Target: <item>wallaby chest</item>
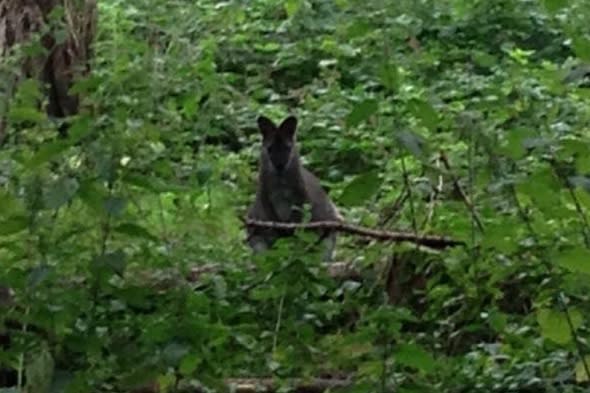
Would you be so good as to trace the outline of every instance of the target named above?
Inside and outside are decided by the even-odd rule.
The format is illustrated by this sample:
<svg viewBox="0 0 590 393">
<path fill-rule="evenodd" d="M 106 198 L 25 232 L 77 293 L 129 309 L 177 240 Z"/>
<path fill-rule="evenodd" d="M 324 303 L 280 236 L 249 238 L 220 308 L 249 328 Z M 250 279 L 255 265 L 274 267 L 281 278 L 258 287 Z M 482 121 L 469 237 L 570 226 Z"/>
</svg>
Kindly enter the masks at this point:
<svg viewBox="0 0 590 393">
<path fill-rule="evenodd" d="M 273 211 L 279 221 L 290 222 L 297 222 L 302 220 L 303 214 L 302 210 L 306 199 L 305 190 L 296 181 L 294 185 L 293 179 L 280 177 L 272 180 L 267 189 L 267 196 Z"/>
</svg>

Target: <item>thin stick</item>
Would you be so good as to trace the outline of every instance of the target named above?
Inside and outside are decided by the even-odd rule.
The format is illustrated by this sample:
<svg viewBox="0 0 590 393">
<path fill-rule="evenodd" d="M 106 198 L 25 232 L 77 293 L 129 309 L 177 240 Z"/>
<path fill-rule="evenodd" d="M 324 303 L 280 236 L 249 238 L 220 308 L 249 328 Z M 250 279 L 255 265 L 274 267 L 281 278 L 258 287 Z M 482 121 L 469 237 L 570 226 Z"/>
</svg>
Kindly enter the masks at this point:
<svg viewBox="0 0 590 393">
<path fill-rule="evenodd" d="M 417 235 L 413 233 L 378 230 L 370 228 L 358 226 L 337 221 L 321 221 L 306 223 L 291 223 L 253 220 L 248 218 L 243 218 L 244 225 L 281 230 L 310 229 L 328 229 L 351 234 L 370 237 L 378 240 L 399 242 L 406 241 L 429 247 L 435 249 L 440 249 L 454 246 L 465 245 L 465 241 L 455 240 L 444 236 L 430 235 Z"/>
<path fill-rule="evenodd" d="M 467 195 L 461 186 L 456 176 L 452 173 L 452 169 L 448 160 L 444 152 L 440 152 L 440 158 L 445 168 L 449 173 L 452 182 L 456 192 L 458 192 L 464 203 L 471 213 L 474 220 L 480 232 L 484 233 L 484 228 L 482 223 L 479 217 L 471 200 Z"/>
</svg>

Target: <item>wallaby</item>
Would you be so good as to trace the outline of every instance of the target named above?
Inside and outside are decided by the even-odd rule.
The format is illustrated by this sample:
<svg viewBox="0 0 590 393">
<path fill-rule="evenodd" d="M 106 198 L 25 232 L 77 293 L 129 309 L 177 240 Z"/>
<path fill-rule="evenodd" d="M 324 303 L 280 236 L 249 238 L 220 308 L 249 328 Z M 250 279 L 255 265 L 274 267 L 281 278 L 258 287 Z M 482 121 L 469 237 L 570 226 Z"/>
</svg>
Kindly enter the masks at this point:
<svg viewBox="0 0 590 393">
<path fill-rule="evenodd" d="M 297 119 L 293 116 L 287 117 L 278 127 L 268 118 L 260 116 L 257 121 L 259 129 L 263 138 L 260 158 L 258 184 L 256 197 L 247 214 L 248 218 L 261 221 L 290 222 L 297 223 L 303 221 L 303 207 L 305 203 L 311 205 L 311 221 L 341 221 L 342 219 L 335 206 L 314 175 L 302 166 L 298 152 L 295 135 L 297 126 Z M 275 229 L 255 227 L 248 227 L 248 242 L 255 252 L 260 252 L 270 247 L 280 237 L 292 235 L 293 231 L 279 231 Z M 324 255 L 324 261 L 331 261 L 336 241 L 336 231 L 323 231 L 322 236 L 326 249 Z"/>
</svg>

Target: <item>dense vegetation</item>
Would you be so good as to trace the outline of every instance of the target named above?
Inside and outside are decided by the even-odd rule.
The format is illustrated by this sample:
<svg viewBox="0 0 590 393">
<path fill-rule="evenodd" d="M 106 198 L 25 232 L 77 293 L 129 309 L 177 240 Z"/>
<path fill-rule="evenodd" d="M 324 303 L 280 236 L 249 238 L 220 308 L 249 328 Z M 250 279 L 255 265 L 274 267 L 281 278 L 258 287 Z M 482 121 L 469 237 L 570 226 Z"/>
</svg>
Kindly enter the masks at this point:
<svg viewBox="0 0 590 393">
<path fill-rule="evenodd" d="M 391 2 L 368 0 L 211 1 L 105 0 L 100 3 L 91 74 L 72 88 L 83 98 L 80 113 L 68 119 L 68 138 L 58 137 L 58 123 L 37 106 L 44 94 L 36 79 L 23 80 L 10 102 L 8 135 L 0 150 L 0 284 L 12 287 L 15 301 L 0 308 L 0 321 L 19 322 L 10 332 L 11 342 L 0 354 L 0 369 L 13 371 L 30 392 L 126 392 L 157 379 L 160 391 L 195 391 L 191 384 L 219 391 L 225 378 L 273 377 L 277 379 L 350 376 L 349 392 L 581 392 L 588 388 L 590 356 L 590 223 L 590 8 L 585 0 L 402 0 Z M 244 243 L 243 215 L 255 192 L 257 155 L 260 144 L 255 118 L 262 113 L 278 121 L 290 112 L 300 118 L 299 140 L 305 164 L 319 176 L 348 222 L 381 229 L 445 235 L 468 244 L 435 251 L 409 243 L 396 244 L 341 234 L 336 259 L 354 264 L 361 277 L 333 279 L 315 253 L 303 252 L 298 240 L 287 241 L 268 254 L 254 258 Z M 2 59 L 1 73 L 17 73 L 16 57 L 35 49 L 35 42 Z"/>
</svg>

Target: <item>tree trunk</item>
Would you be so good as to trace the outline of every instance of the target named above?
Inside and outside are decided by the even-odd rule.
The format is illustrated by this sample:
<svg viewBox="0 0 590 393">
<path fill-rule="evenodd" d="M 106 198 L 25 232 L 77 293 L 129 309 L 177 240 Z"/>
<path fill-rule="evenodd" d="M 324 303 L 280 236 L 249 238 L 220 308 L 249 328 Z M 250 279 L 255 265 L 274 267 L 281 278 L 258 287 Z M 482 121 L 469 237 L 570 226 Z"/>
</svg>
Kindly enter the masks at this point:
<svg viewBox="0 0 590 393">
<path fill-rule="evenodd" d="M 5 59 L 15 54 L 18 58 L 15 68 L 2 72 L 4 102 L 0 102 L 0 145 L 6 136 L 5 116 L 8 111 L 11 98 L 20 80 L 28 78 L 38 79 L 43 83 L 47 97 L 46 113 L 51 117 L 63 118 L 77 113 L 79 104 L 78 97 L 68 92 L 76 78 L 89 72 L 89 61 L 91 57 L 91 46 L 95 33 L 97 17 L 97 7 L 96 0 L 0 0 L 0 58 Z M 41 54 L 18 56 L 15 45 L 30 42 L 30 40 L 39 40 L 44 50 Z M 61 27 L 52 22 L 52 12 L 58 11 L 61 6 Z M 59 33 L 60 27 L 66 32 L 65 37 Z M 62 128 L 61 133 L 66 133 Z"/>
</svg>

